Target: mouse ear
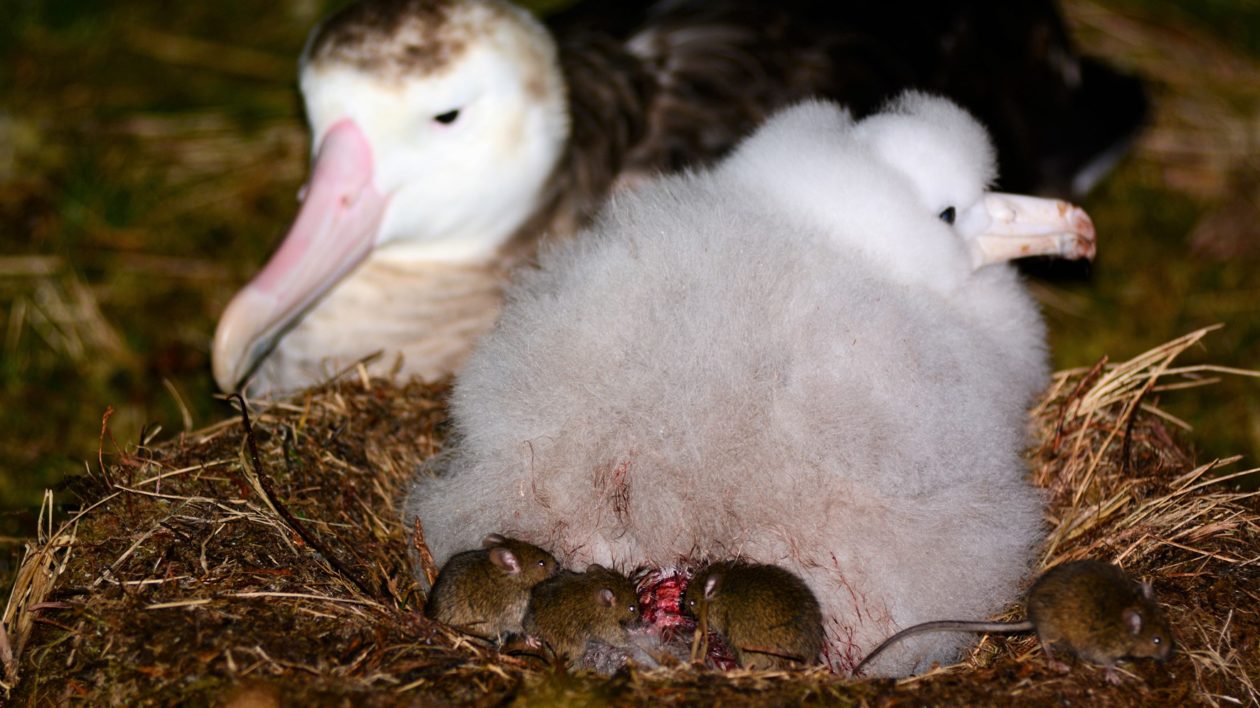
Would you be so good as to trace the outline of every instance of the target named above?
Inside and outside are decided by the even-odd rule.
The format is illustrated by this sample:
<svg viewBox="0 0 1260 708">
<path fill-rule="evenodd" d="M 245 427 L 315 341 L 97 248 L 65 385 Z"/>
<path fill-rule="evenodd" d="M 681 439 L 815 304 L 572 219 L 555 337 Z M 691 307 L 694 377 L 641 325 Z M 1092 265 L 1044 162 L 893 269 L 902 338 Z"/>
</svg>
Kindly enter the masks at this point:
<svg viewBox="0 0 1260 708">
<path fill-rule="evenodd" d="M 704 598 L 711 601 L 721 589 L 722 575 L 719 573 L 712 573 L 704 580 Z"/>
<path fill-rule="evenodd" d="M 495 533 L 486 535 L 482 541 L 482 548 L 491 548 L 502 545 L 506 540 L 505 536 Z"/>
<path fill-rule="evenodd" d="M 603 566 L 596 563 L 592 563 L 587 566 L 585 570 L 586 573 L 599 572 L 607 572 L 607 569 Z"/>
<path fill-rule="evenodd" d="M 520 572 L 520 562 L 516 555 L 506 547 L 497 546 L 489 550 L 489 556 L 492 563 L 504 569 L 510 574 L 516 574 Z"/>
<path fill-rule="evenodd" d="M 607 588 L 601 588 L 597 594 L 597 598 L 600 604 L 606 607 L 612 607 L 616 600 L 615 595 L 611 589 Z"/>
<path fill-rule="evenodd" d="M 1132 635 L 1136 635 L 1140 634 L 1143 624 L 1143 618 L 1140 612 L 1136 609 L 1131 607 L 1125 609 L 1122 616 L 1125 624 L 1129 629 Z"/>
</svg>

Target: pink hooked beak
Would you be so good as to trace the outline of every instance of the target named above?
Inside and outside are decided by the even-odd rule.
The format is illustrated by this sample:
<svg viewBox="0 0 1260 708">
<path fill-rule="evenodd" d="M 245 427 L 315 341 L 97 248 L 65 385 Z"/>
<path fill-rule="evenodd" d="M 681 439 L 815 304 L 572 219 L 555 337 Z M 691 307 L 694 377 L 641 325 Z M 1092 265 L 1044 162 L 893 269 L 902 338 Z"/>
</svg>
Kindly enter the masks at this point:
<svg viewBox="0 0 1260 708">
<path fill-rule="evenodd" d="M 988 227 L 971 244 L 972 263 L 974 267 L 1031 256 L 1047 255 L 1070 259 L 1093 259 L 1096 251 L 1096 233 L 1091 219 L 1083 209 L 1065 201 L 993 192 L 985 195 L 983 205 L 989 219 Z"/>
<path fill-rule="evenodd" d="M 212 352 L 213 371 L 218 386 L 227 392 L 237 389 L 275 345 L 281 335 L 321 296 L 371 253 L 389 199 L 373 187 L 373 155 L 365 135 L 350 118 L 334 124 L 324 135 L 298 216 L 275 254 L 259 273 L 230 302 L 217 325 Z"/>
</svg>

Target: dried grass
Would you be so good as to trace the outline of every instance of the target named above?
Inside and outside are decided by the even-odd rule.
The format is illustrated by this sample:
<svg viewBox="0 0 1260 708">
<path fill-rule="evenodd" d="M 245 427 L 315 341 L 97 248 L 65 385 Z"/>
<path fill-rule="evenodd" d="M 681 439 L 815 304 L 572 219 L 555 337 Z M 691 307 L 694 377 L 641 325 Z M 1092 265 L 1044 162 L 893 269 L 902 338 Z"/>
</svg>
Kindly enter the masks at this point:
<svg viewBox="0 0 1260 708">
<path fill-rule="evenodd" d="M 1234 459 L 1197 464 L 1173 438 L 1175 419 L 1159 409 L 1158 395 L 1240 372 L 1211 366 L 1176 367 L 1176 358 L 1211 332 L 1207 327 L 1123 363 L 1060 372 L 1030 418 L 1035 445 L 1028 455 L 1034 481 L 1047 490 L 1051 531 L 1042 562 L 1046 565 L 1084 556 L 1113 560 L 1152 581 L 1167 607 L 1182 649 L 1168 665 L 1131 664 L 1124 685 L 1110 687 L 1094 667 L 1078 666 L 1066 676 L 1049 669 L 1031 638 L 984 638 L 962 663 L 906 680 L 849 681 L 818 670 L 797 673 L 717 672 L 676 665 L 647 672 L 630 668 L 610 678 L 567 674 L 553 666 L 503 655 L 420 616 L 422 593 L 411 577 L 406 555 L 416 530 L 403 528 L 394 511 L 398 491 L 415 466 L 438 449 L 444 430 L 444 388 L 349 377 L 265 410 L 253 420 L 258 453 L 252 454 L 240 420 L 228 420 L 172 443 L 103 457 L 84 495 L 95 502 L 55 529 L 48 500 L 39 539 L 30 545 L 0 627 L 1 686 L 17 704 L 92 702 L 216 703 L 258 695 L 296 704 L 339 702 L 391 705 L 448 701 L 484 704 L 501 702 L 950 703 L 1070 700 L 1106 704 L 1199 702 L 1218 705 L 1260 702 L 1260 502 L 1236 484 L 1256 470 L 1239 470 Z"/>
<path fill-rule="evenodd" d="M 1196 254 L 1223 261 L 1260 255 L 1260 130 L 1260 63 L 1253 57 L 1233 50 L 1225 43 L 1181 23 L 1162 21 L 1090 0 L 1066 0 L 1064 10 L 1079 44 L 1144 77 L 1156 98 L 1154 115 L 1135 152 L 1139 160 L 1160 173 L 1164 185 L 1207 202 L 1208 207 L 1192 230 L 1191 238 Z"/>
<path fill-rule="evenodd" d="M 1133 11 L 1133 7 L 1110 7 L 1092 0 L 1066 0 L 1064 11 L 1078 44 L 1145 78 L 1156 95 L 1155 115 L 1149 130 L 1141 137 L 1137 152 L 1138 158 L 1161 170 L 1173 188 L 1204 198 L 1218 198 L 1229 192 L 1229 176 L 1243 163 L 1254 158 L 1260 145 L 1260 123 L 1255 122 L 1260 110 L 1260 62 L 1185 24 L 1161 22 Z"/>
<path fill-rule="evenodd" d="M 82 366 L 92 357 L 102 356 L 123 361 L 134 359 L 118 332 L 103 315 L 97 297 L 61 258 L 53 256 L 0 256 L 0 302 L 10 300 L 4 338 L 4 351 L 7 356 L 15 356 L 22 338 L 32 333 L 57 355 Z"/>
</svg>

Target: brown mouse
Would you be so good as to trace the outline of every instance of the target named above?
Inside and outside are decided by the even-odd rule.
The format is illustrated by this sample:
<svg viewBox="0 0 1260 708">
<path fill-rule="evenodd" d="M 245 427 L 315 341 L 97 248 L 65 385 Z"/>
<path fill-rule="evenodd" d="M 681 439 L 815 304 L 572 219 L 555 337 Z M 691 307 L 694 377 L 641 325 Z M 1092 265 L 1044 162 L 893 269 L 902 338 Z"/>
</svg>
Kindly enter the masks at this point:
<svg viewBox="0 0 1260 708">
<path fill-rule="evenodd" d="M 557 562 L 549 552 L 531 544 L 492 533 L 484 539 L 482 548 L 459 553 L 451 557 L 442 568 L 427 598 L 424 612 L 427 617 L 496 641 L 511 633 L 520 632 L 532 588 L 555 574 Z"/>
<path fill-rule="evenodd" d="M 524 631 L 539 640 L 557 656 L 566 657 L 570 664 L 577 664 L 586 652 L 589 641 L 594 641 L 618 648 L 630 647 L 631 642 L 627 626 L 639 619 L 638 597 L 633 582 L 618 572 L 593 563 L 584 573 L 564 572 L 534 587 L 523 622 Z"/>
<path fill-rule="evenodd" d="M 740 665 L 745 668 L 770 670 L 816 664 L 823 646 L 824 636 L 820 606 L 811 590 L 799 577 L 781 567 L 732 561 L 712 564 L 692 578 L 685 593 L 685 605 L 698 620 L 697 637 L 701 638 L 709 628 L 725 637 Z"/>
<path fill-rule="evenodd" d="M 965 631 L 1003 633 L 1035 631 L 1052 666 L 1066 671 L 1066 665 L 1054 659 L 1053 650 L 1063 649 L 1074 655 L 1105 667 L 1107 682 L 1120 683 L 1113 665 L 1122 658 L 1154 658 L 1163 662 L 1172 651 L 1171 632 L 1162 610 L 1154 600 L 1151 585 L 1137 582 L 1115 565 L 1095 560 L 1079 560 L 1061 564 L 1045 571 L 1029 590 L 1027 598 L 1028 621 L 1006 623 L 994 622 L 946 621 L 927 622 L 904 629 L 883 642 L 854 669 L 855 676 L 887 647 L 908 636 L 926 631 Z"/>
</svg>

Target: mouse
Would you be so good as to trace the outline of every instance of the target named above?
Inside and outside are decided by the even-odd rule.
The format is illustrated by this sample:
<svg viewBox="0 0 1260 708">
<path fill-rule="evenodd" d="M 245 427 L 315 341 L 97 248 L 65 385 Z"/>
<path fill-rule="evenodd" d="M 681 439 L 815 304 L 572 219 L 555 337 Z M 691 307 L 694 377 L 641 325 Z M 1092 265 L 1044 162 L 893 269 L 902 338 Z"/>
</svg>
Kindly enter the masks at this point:
<svg viewBox="0 0 1260 708">
<path fill-rule="evenodd" d="M 522 631 L 522 623 L 532 588 L 556 574 L 557 561 L 548 551 L 526 542 L 491 533 L 483 539 L 482 548 L 454 554 L 442 567 L 425 603 L 424 616 L 498 643 L 508 635 Z"/>
<path fill-rule="evenodd" d="M 534 587 L 523 621 L 524 632 L 534 638 L 558 657 L 565 658 L 571 667 L 580 664 L 591 642 L 630 651 L 632 644 L 629 629 L 640 617 L 636 589 L 632 581 L 620 573 L 593 563 L 582 573 L 564 571 Z"/>
<path fill-rule="evenodd" d="M 817 664 L 824 640 L 821 609 L 814 594 L 802 579 L 785 569 L 772 565 L 728 561 L 709 565 L 692 578 L 685 593 L 685 605 L 697 620 L 696 642 L 693 646 L 693 658 L 704 653 L 695 649 L 711 629 L 725 638 L 740 666 L 748 669 L 775 670 Z"/>
<path fill-rule="evenodd" d="M 886 648 L 911 635 L 929 631 L 964 631 L 998 633 L 1036 632 L 1051 666 L 1061 671 L 1069 670 L 1067 665 L 1055 659 L 1054 652 L 1060 650 L 1104 667 L 1107 682 L 1117 685 L 1121 680 L 1114 667 L 1121 658 L 1153 658 L 1162 662 L 1170 656 L 1173 646 L 1170 627 L 1148 583 L 1139 582 L 1117 566 L 1107 562 L 1086 559 L 1063 563 L 1044 572 L 1028 591 L 1026 602 L 1028 619 L 1021 622 L 934 621 L 915 625 L 896 633 L 873 650 L 853 671 L 856 676 Z"/>
</svg>

